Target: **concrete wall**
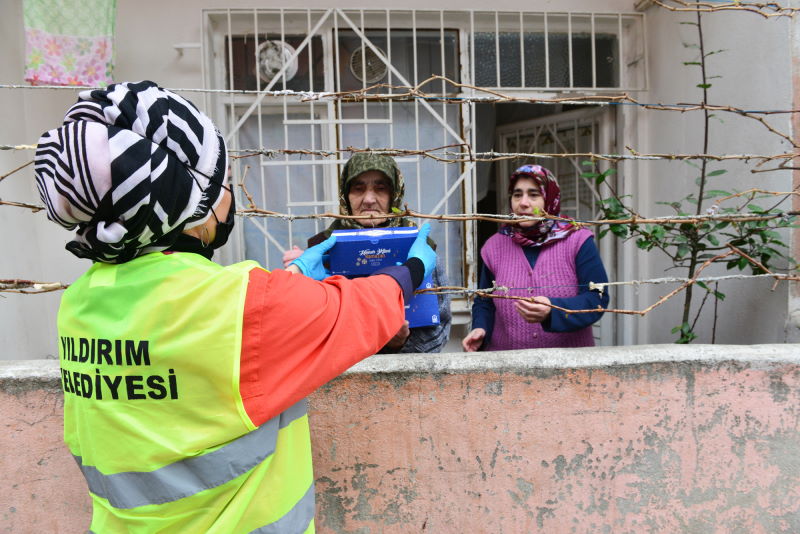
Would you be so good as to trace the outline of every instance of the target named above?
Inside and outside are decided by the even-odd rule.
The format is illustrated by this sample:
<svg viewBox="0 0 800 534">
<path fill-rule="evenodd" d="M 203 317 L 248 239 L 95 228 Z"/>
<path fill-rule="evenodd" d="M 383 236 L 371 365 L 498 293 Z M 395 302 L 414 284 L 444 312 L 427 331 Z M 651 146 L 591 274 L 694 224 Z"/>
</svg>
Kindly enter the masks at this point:
<svg viewBox="0 0 800 534">
<path fill-rule="evenodd" d="M 504 353 L 380 356 L 368 359 L 312 396 L 311 418 L 317 488 L 317 526 L 320 533 L 490 532 L 495 533 L 759 533 L 800 532 L 800 435 L 798 428 L 800 392 L 800 348 L 796 345 L 727 346 L 664 346 L 526 351 Z M 0 362 L 0 450 L 0 532 L 82 533 L 89 525 L 89 502 L 82 479 L 61 441 L 61 395 L 54 361 Z"/>
</svg>

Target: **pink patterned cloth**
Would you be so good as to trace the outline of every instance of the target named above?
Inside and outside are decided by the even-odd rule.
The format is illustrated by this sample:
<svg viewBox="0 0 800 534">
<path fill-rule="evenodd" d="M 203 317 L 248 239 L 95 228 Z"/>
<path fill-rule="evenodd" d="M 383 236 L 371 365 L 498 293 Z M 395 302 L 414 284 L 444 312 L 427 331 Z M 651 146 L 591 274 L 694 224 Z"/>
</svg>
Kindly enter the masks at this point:
<svg viewBox="0 0 800 534">
<path fill-rule="evenodd" d="M 26 50 L 25 80 L 34 85 L 76 85 L 96 87 L 103 87 L 112 82 L 114 18 L 116 11 L 116 2 L 112 0 L 84 0 L 80 1 L 72 0 L 57 1 L 51 0 L 25 0 L 24 7 Z"/>
</svg>

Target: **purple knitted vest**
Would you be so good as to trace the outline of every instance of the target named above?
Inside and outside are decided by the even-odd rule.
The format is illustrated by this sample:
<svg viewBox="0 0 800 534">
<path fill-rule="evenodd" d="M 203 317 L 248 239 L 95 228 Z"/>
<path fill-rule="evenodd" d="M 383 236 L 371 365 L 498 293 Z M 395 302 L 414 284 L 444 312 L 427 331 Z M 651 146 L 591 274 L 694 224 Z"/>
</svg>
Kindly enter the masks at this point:
<svg viewBox="0 0 800 534">
<path fill-rule="evenodd" d="M 533 270 L 525 257 L 522 247 L 513 242 L 511 237 L 498 233 L 492 236 L 481 249 L 482 259 L 494 275 L 497 285 L 512 288 L 539 288 L 528 291 L 524 289 L 510 290 L 508 294 L 518 296 L 572 297 L 578 294 L 575 258 L 581 246 L 592 234 L 588 229 L 578 229 L 563 239 L 542 246 Z M 595 346 L 591 326 L 569 333 L 546 333 L 540 324 L 527 323 L 516 310 L 513 299 L 493 299 L 496 310 L 494 327 L 490 342 L 485 350 L 505 350 L 530 348 Z"/>
</svg>

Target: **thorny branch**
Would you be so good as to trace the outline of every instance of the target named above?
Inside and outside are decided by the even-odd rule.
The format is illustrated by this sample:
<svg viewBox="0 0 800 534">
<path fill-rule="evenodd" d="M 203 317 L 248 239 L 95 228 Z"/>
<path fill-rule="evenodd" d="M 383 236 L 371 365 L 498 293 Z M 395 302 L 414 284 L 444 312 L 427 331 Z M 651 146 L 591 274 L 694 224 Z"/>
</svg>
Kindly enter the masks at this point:
<svg viewBox="0 0 800 534">
<path fill-rule="evenodd" d="M 746 162 L 757 161 L 757 167 L 769 162 L 777 161 L 784 166 L 800 156 L 794 153 L 786 153 L 773 155 L 757 154 L 726 154 L 722 155 L 704 154 L 640 153 L 629 147 L 630 154 L 606 154 L 590 152 L 543 153 L 507 152 L 490 151 L 486 152 L 440 150 L 445 147 L 426 149 L 373 148 L 357 148 L 349 146 L 340 150 L 288 149 L 275 149 L 257 148 L 232 150 L 231 159 L 240 159 L 257 156 L 261 156 L 273 159 L 281 155 L 301 155 L 340 158 L 346 154 L 365 153 L 379 154 L 396 157 L 401 156 L 419 156 L 445 163 L 492 162 L 514 159 L 536 158 L 541 159 L 557 159 L 580 158 L 593 161 L 617 162 L 627 160 L 656 160 L 677 161 L 700 160 L 723 161 L 737 160 Z M 448 147 L 463 146 L 461 145 L 449 145 Z"/>
<path fill-rule="evenodd" d="M 17 172 L 20 171 L 30 165 L 33 164 L 33 160 L 30 161 L 20 166 L 5 174 L 1 175 L 0 176 L 0 181 Z"/>
<path fill-rule="evenodd" d="M 6 205 L 15 207 L 19 207 L 29 209 L 34 212 L 34 213 L 45 209 L 44 205 L 38 205 L 20 202 L 10 201 L 5 201 L 0 198 L 0 205 Z"/>
<path fill-rule="evenodd" d="M 736 279 L 752 279 L 767 276 L 774 279 L 776 284 L 781 281 L 800 281 L 800 276 L 775 273 L 767 269 L 757 261 L 735 247 L 729 244 L 731 250 L 709 259 L 698 269 L 693 277 L 688 279 L 674 278 L 666 278 L 589 284 L 590 289 L 602 291 L 608 286 L 681 283 L 679 287 L 658 299 L 655 303 L 641 310 L 607 308 L 585 309 L 570 309 L 551 304 L 547 306 L 569 314 L 605 312 L 619 314 L 644 316 L 694 283 Z M 699 274 L 708 266 L 733 254 L 738 254 L 765 271 L 765 275 L 732 275 L 700 278 Z M 496 293 L 507 292 L 511 289 L 520 289 L 531 291 L 542 288 L 531 287 L 527 288 L 510 288 L 498 286 L 492 288 L 475 290 L 460 286 L 438 286 L 430 288 L 416 290 L 417 294 L 427 293 L 432 294 L 462 294 L 493 299 L 525 300 L 535 302 L 535 297 L 525 297 Z M 0 292 L 32 294 L 49 292 L 66 289 L 69 285 L 57 282 L 41 282 L 18 279 L 0 279 Z"/>
<path fill-rule="evenodd" d="M 0 279 L 0 292 L 5 292 L 27 294 L 36 294 L 56 291 L 65 289 L 70 285 L 57 282 L 42 282 L 19 279 Z"/>
<path fill-rule="evenodd" d="M 732 245 L 727 245 L 731 250 L 710 258 L 699 267 L 691 278 L 687 279 L 677 288 L 660 298 L 653 304 L 641 310 L 604 308 L 573 310 L 551 304 L 539 303 L 568 314 L 605 312 L 626 315 L 633 315 L 644 316 L 684 290 L 700 281 L 712 281 L 718 279 L 731 277 L 709 277 L 702 280 L 699 276 L 702 271 L 717 261 L 734 254 L 738 254 L 763 270 L 776 281 L 776 285 L 780 281 L 800 281 L 800 275 L 784 275 L 771 272 L 758 262 Z M 489 290 L 467 290 L 467 288 L 452 286 L 442 286 L 433 288 L 418 290 L 417 293 L 437 293 L 455 292 L 466 293 L 485 298 L 500 299 L 523 300 L 537 303 L 535 297 L 528 297 L 494 294 L 498 291 L 506 291 L 510 288 L 496 287 Z M 591 289 L 602 289 L 607 285 L 636 284 L 642 284 L 650 281 L 634 281 L 599 284 L 590 284 Z M 663 283 L 660 279 L 655 283 Z"/>
<path fill-rule="evenodd" d="M 444 222 L 462 222 L 476 220 L 496 223 L 552 220 L 569 222 L 578 227 L 612 225 L 667 224 L 699 224 L 712 221 L 737 223 L 773 220 L 800 215 L 799 211 L 791 211 L 766 215 L 748 214 L 731 214 L 723 215 L 710 212 L 706 215 L 688 216 L 643 217 L 639 216 L 615 219 L 576 220 L 545 214 L 538 216 L 521 216 L 513 214 L 486 214 L 474 213 L 452 214 L 430 214 L 409 210 L 406 204 L 406 209 L 400 212 L 381 215 L 380 219 L 405 218 L 415 218 L 433 220 Z M 376 217 L 372 215 L 346 215 L 329 212 L 314 214 L 298 214 L 284 213 L 251 207 L 236 211 L 236 216 L 249 217 L 273 218 L 289 221 L 323 219 L 369 220 Z M 35 212 L 45 210 L 45 206 L 0 200 L 0 205 L 8 205 L 30 209 Z M 249 206 L 253 206 L 253 199 L 241 183 L 240 186 L 245 190 Z M 770 192 L 775 195 L 790 195 L 799 193 Z"/>
<path fill-rule="evenodd" d="M 735 214 L 723 215 L 713 214 L 693 216 L 671 216 L 647 218 L 643 217 L 634 217 L 618 219 L 606 219 L 574 221 L 569 219 L 545 214 L 537 217 L 531 216 L 520 216 L 512 214 L 428 214 L 406 209 L 405 211 L 383 215 L 379 218 L 415 218 L 441 221 L 460 222 L 475 220 L 500 223 L 512 221 L 514 222 L 552 220 L 570 222 L 577 226 L 626 225 L 651 224 L 697 224 L 711 221 L 720 222 L 744 222 L 767 221 L 793 216 L 800 215 L 800 212 L 791 211 L 783 213 L 766 215 L 744 214 Z M 289 221 L 313 219 L 332 219 L 369 220 L 376 217 L 372 215 L 351 216 L 327 212 L 319 214 L 307 214 L 301 215 L 275 212 L 256 208 L 237 211 L 237 215 L 245 217 L 258 217 L 277 218 Z"/>
<path fill-rule="evenodd" d="M 760 154 L 686 154 L 664 153 L 641 153 L 628 146 L 629 154 L 606 154 L 590 152 L 542 153 L 534 153 L 518 152 L 510 153 L 491 151 L 483 152 L 442 150 L 448 148 L 468 146 L 464 144 L 455 144 L 429 149 L 367 148 L 348 147 L 338 150 L 304 149 L 276 149 L 258 148 L 236 149 L 229 150 L 231 159 L 239 159 L 260 156 L 272 159 L 282 155 L 299 155 L 323 157 L 340 158 L 346 154 L 369 153 L 393 156 L 421 156 L 445 163 L 493 162 L 511 159 L 537 158 L 544 159 L 556 159 L 579 158 L 595 161 L 617 162 L 627 160 L 659 160 L 676 161 L 699 160 L 724 161 L 738 160 L 746 162 L 757 161 L 757 167 L 769 162 L 778 161 L 784 165 L 800 157 L 797 153 L 785 153 L 772 155 Z M 36 145 L 0 145 L 0 149 L 15 150 L 36 150 Z M 4 175 L 0 176 L 0 180 L 31 164 L 32 161 Z"/>
<path fill-rule="evenodd" d="M 708 13 L 726 11 L 737 11 L 753 13 L 761 16 L 765 18 L 780 17 L 792 17 L 800 10 L 796 8 L 786 7 L 781 6 L 774 2 L 747 2 L 743 1 L 725 2 L 690 2 L 682 0 L 669 0 L 672 4 L 677 4 L 677 6 L 668 5 L 667 2 L 659 0 L 652 0 L 653 4 L 673 12 L 695 12 Z"/>
</svg>

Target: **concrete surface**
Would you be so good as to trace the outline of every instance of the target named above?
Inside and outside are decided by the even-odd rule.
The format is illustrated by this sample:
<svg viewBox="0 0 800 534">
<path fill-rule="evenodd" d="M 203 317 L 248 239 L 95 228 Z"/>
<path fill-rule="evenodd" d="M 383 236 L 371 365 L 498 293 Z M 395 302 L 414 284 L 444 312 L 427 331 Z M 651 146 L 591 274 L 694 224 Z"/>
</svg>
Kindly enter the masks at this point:
<svg viewBox="0 0 800 534">
<path fill-rule="evenodd" d="M 800 387 L 800 345 L 692 346 L 668 345 L 465 354 L 378 356 L 366 360 L 311 396 L 311 418 L 317 491 L 317 526 L 320 533 L 490 532 L 495 533 L 753 533 L 800 532 L 800 433 L 798 426 Z M 0 413 L 5 431 L 1 433 L 0 490 L 1 532 L 84 532 L 89 522 L 89 502 L 81 476 L 61 442 L 61 398 L 55 361 L 0 362 Z"/>
</svg>

